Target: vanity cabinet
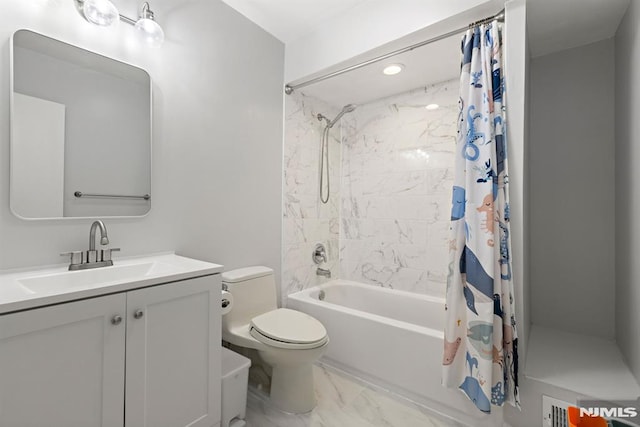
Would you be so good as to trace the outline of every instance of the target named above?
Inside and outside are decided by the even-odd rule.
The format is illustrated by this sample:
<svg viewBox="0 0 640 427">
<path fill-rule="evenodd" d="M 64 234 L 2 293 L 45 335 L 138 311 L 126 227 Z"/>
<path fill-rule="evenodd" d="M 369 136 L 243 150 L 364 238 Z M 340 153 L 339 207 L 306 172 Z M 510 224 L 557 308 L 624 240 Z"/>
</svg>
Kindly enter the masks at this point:
<svg viewBox="0 0 640 427">
<path fill-rule="evenodd" d="M 219 355 L 220 331 L 216 326 L 220 321 L 219 297 L 220 275 L 211 275 L 126 292 L 13 313 L 0 316 L 0 427 L 210 427 L 218 424 L 220 419 Z"/>
<path fill-rule="evenodd" d="M 125 320 L 119 325 L 111 325 L 112 317 L 118 314 L 124 317 L 126 302 L 125 293 L 103 297 L 4 315 L 0 317 L 0 426 L 23 427 L 107 427 L 123 425 L 124 402 L 123 397 L 125 375 Z"/>
<path fill-rule="evenodd" d="M 211 427 L 220 422 L 220 351 L 221 344 L 220 275 L 192 279 L 179 283 L 141 289 L 127 293 L 126 374 L 125 427 Z"/>
</svg>

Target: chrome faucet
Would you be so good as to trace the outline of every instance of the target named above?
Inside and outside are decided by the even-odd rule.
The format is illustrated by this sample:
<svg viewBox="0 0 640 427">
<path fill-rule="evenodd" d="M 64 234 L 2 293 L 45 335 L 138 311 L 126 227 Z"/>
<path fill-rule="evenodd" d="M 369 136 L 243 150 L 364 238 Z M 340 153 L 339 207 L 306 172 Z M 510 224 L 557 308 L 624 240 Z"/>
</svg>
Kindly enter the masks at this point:
<svg viewBox="0 0 640 427">
<path fill-rule="evenodd" d="M 109 244 L 109 240 L 107 234 L 106 226 L 104 224 L 101 220 L 95 220 L 91 226 L 90 231 L 89 246 L 89 250 L 95 250 L 95 242 L 96 230 L 99 226 L 100 230 L 101 239 L 100 244 L 105 245 Z"/>
<path fill-rule="evenodd" d="M 314 262 L 318 266 L 316 270 L 316 275 L 321 276 L 328 278 L 331 278 L 331 270 L 319 267 L 320 264 L 327 262 L 327 253 L 325 247 L 322 243 L 316 244 L 312 253 L 312 258 Z"/>
<path fill-rule="evenodd" d="M 99 251 L 95 250 L 96 234 L 96 230 L 100 228 L 100 243 L 102 246 L 109 244 L 106 227 L 101 220 L 97 220 L 92 223 L 90 230 L 89 248 L 86 252 L 78 251 L 73 251 L 60 254 L 64 256 L 70 255 L 70 261 L 69 270 L 81 270 L 109 266 L 113 265 L 112 256 L 112 251 L 119 251 L 120 248 L 103 249 Z"/>
<path fill-rule="evenodd" d="M 329 269 L 325 269 L 318 267 L 316 271 L 316 273 L 318 276 L 322 276 L 327 278 L 331 278 L 331 272 Z"/>
<path fill-rule="evenodd" d="M 90 230 L 89 245 L 89 249 L 87 252 L 87 263 L 95 263 L 103 260 L 98 260 L 98 251 L 95 249 L 96 231 L 99 226 L 100 232 L 100 245 L 107 245 L 109 241 L 107 234 L 106 226 L 104 224 L 101 220 L 97 220 L 92 223 Z"/>
</svg>

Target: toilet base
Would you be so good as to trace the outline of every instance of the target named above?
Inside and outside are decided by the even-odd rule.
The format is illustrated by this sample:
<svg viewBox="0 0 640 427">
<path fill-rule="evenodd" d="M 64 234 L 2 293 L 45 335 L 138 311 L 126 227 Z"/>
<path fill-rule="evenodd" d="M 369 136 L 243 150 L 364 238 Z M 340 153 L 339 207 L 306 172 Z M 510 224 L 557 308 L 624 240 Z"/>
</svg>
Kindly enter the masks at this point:
<svg viewBox="0 0 640 427">
<path fill-rule="evenodd" d="M 313 372 L 313 363 L 320 358 L 328 345 L 328 341 L 318 348 L 296 350 L 275 348 L 262 349 L 258 351 L 261 358 L 272 368 L 270 393 L 269 394 L 271 403 L 280 410 L 291 413 L 298 414 L 310 412 L 316 405 Z"/>
<path fill-rule="evenodd" d="M 270 392 L 270 401 L 278 408 L 286 412 L 298 414 L 310 412 L 316 405 L 316 399 L 314 389 L 314 382 L 312 364 L 303 364 L 305 365 L 291 366 L 273 367 Z"/>
</svg>

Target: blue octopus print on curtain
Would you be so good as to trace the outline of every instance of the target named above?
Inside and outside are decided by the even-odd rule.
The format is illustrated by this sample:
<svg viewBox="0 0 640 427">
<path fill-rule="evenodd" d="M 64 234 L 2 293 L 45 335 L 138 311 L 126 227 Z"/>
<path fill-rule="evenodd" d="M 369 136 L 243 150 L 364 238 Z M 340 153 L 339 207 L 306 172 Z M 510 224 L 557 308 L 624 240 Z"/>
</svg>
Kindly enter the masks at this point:
<svg viewBox="0 0 640 427">
<path fill-rule="evenodd" d="M 518 365 L 516 328 L 510 254 L 507 152 L 503 103 L 502 45 L 499 24 L 494 22 L 468 29 L 462 41 L 462 59 L 455 175 L 452 206 L 449 274 L 447 288 L 443 382 L 446 387 L 459 388 L 482 412 L 491 413 L 491 405 L 502 406 L 505 401 L 519 408 L 517 372 Z"/>
</svg>

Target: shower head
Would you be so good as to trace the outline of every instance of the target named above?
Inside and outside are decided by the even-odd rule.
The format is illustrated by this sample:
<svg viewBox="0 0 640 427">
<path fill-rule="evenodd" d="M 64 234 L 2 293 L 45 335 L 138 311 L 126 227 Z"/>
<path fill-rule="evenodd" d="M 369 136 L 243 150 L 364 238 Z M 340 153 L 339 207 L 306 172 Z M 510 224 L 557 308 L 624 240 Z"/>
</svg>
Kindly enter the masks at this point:
<svg viewBox="0 0 640 427">
<path fill-rule="evenodd" d="M 349 105 L 345 105 L 338 115 L 333 119 L 335 120 L 330 121 L 327 126 L 331 129 L 343 115 L 349 113 L 353 112 L 357 107 L 357 105 L 353 104 L 347 104 Z"/>
<path fill-rule="evenodd" d="M 353 104 L 349 104 L 344 106 L 342 111 L 343 111 L 346 113 L 350 113 L 354 111 L 357 107 L 357 105 Z"/>
</svg>

